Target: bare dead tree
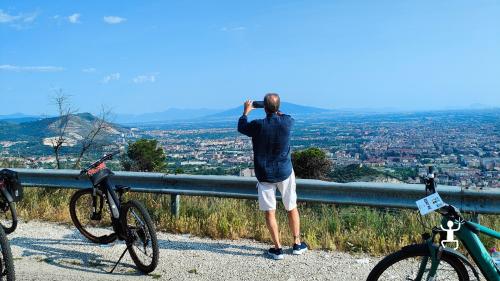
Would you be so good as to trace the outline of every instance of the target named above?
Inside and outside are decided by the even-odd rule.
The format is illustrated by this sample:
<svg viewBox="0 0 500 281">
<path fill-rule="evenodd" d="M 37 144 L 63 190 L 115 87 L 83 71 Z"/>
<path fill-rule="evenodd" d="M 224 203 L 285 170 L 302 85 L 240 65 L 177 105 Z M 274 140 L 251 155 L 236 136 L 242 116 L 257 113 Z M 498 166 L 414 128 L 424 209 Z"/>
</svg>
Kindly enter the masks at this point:
<svg viewBox="0 0 500 281">
<path fill-rule="evenodd" d="M 58 111 L 58 119 L 55 124 L 57 131 L 57 136 L 51 139 L 51 144 L 54 154 L 56 158 L 56 163 L 57 169 L 61 169 L 60 156 L 60 151 L 62 147 L 67 141 L 66 131 L 72 114 L 76 113 L 71 107 L 69 100 L 69 95 L 65 94 L 62 89 L 55 90 L 55 95 L 53 99 Z"/>
<path fill-rule="evenodd" d="M 93 146 L 96 144 L 96 141 L 100 135 L 105 132 L 106 129 L 111 125 L 107 122 L 111 114 L 111 110 L 107 109 L 102 105 L 101 110 L 99 117 L 92 122 L 92 126 L 88 134 L 84 137 L 80 143 L 81 145 L 80 151 L 78 155 L 77 159 L 74 165 L 74 168 L 80 168 L 80 164 L 83 157 L 88 151 Z"/>
</svg>

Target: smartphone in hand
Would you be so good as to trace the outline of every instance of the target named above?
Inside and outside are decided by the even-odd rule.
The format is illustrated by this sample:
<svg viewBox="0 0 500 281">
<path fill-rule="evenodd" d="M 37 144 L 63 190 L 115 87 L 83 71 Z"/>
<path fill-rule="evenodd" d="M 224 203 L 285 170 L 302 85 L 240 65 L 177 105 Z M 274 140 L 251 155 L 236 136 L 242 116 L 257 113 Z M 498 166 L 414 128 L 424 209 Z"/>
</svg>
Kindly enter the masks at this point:
<svg viewBox="0 0 500 281">
<path fill-rule="evenodd" d="M 253 101 L 252 106 L 255 108 L 264 108 L 264 101 Z"/>
</svg>

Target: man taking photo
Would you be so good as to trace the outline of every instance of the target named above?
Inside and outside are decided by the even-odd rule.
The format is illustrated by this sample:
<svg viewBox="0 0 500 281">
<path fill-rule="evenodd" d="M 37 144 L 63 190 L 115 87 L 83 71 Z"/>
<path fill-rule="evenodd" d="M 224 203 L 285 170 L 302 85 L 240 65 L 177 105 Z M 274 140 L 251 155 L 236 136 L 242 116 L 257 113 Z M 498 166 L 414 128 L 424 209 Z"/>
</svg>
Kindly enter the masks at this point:
<svg viewBox="0 0 500 281">
<path fill-rule="evenodd" d="M 276 205 L 276 189 L 279 188 L 284 206 L 288 213 L 289 225 L 294 239 L 293 254 L 299 255 L 307 251 L 307 244 L 300 241 L 300 221 L 296 201 L 297 199 L 295 177 L 291 161 L 290 134 L 294 119 L 289 115 L 284 114 L 279 111 L 280 103 L 280 96 L 274 92 L 265 95 L 264 100 L 265 118 L 248 122 L 247 116 L 254 109 L 252 100 L 247 100 L 244 104 L 244 111 L 238 122 L 238 131 L 243 134 L 252 138 L 255 174 L 258 180 L 258 193 L 259 209 L 265 212 L 266 224 L 270 232 L 275 247 L 269 249 L 268 254 L 274 259 L 283 259 L 284 257 L 275 215 Z"/>
</svg>

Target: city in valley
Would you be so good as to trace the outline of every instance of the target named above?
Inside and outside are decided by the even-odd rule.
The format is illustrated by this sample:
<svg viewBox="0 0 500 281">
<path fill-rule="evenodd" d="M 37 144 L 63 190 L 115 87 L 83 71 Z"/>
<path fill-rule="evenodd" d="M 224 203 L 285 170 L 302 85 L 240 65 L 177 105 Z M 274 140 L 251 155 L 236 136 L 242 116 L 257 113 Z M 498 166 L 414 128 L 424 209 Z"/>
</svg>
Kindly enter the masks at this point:
<svg viewBox="0 0 500 281">
<path fill-rule="evenodd" d="M 296 121 L 292 136 L 292 151 L 314 147 L 323 149 L 332 162 L 334 170 L 352 164 L 369 167 L 404 182 L 418 183 L 430 164 L 438 169 L 439 184 L 459 186 L 470 188 L 500 187 L 500 111 L 496 109 L 486 110 L 463 110 L 408 113 L 354 113 L 344 112 L 310 115 L 294 115 Z M 234 119 L 186 121 L 172 121 L 160 123 L 126 124 L 116 125 L 120 129 L 110 130 L 106 142 L 87 156 L 86 161 L 119 145 L 129 143 L 141 138 L 156 139 L 165 152 L 168 172 L 173 173 L 234 175 L 252 176 L 252 146 L 249 138 L 236 131 L 237 115 Z M 2 159 L 18 166 L 37 168 L 53 168 L 55 159 L 50 146 L 51 135 L 44 134 L 38 138 L 17 136 L 2 133 L 0 141 Z M 61 153 L 67 168 L 75 159 L 75 149 L 78 145 L 78 132 L 74 131 Z M 251 118 L 260 118 L 263 112 L 252 112 Z M 119 165 L 118 159 L 114 164 Z"/>
</svg>

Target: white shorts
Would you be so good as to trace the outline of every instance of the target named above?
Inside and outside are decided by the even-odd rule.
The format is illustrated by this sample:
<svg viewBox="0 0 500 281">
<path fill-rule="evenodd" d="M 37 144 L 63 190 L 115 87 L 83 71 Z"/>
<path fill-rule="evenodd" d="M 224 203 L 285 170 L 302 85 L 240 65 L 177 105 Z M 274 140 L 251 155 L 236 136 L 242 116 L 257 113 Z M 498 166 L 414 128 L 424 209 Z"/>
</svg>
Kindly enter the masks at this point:
<svg viewBox="0 0 500 281">
<path fill-rule="evenodd" d="M 278 188 L 282 196 L 282 201 L 286 210 L 289 211 L 297 207 L 296 201 L 297 201 L 296 187 L 295 176 L 292 169 L 292 174 L 288 178 L 281 182 L 274 183 L 264 182 L 257 182 L 258 193 L 259 209 L 263 211 L 268 211 L 276 209 L 276 188 Z"/>
</svg>

